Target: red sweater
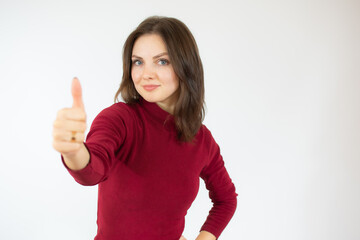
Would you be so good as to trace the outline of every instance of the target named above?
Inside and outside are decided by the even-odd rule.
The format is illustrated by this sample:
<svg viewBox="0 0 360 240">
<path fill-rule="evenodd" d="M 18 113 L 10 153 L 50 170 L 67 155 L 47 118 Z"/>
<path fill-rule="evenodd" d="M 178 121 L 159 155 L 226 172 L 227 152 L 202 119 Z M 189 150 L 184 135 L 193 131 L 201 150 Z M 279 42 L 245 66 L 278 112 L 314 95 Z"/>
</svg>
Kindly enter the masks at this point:
<svg viewBox="0 0 360 240">
<path fill-rule="evenodd" d="M 177 141 L 175 126 L 173 117 L 156 104 L 141 100 L 139 104 L 129 105 L 122 103 L 116 103 L 100 112 L 93 122 L 87 137 L 85 145 L 90 153 L 90 162 L 84 169 L 77 171 L 68 170 L 77 182 L 83 185 L 92 185 L 99 184 L 98 201 L 98 230 L 95 240 L 133 240 L 137 239 L 152 240 L 178 240 L 183 233 L 185 221 L 185 216 L 196 196 L 199 188 L 199 176 L 204 180 L 213 204 L 208 216 L 200 231 L 205 230 L 218 237 L 224 229 L 234 214 L 237 204 L 235 187 L 225 168 L 219 148 L 208 129 L 203 125 L 195 137 L 195 143 L 185 143 Z"/>
</svg>

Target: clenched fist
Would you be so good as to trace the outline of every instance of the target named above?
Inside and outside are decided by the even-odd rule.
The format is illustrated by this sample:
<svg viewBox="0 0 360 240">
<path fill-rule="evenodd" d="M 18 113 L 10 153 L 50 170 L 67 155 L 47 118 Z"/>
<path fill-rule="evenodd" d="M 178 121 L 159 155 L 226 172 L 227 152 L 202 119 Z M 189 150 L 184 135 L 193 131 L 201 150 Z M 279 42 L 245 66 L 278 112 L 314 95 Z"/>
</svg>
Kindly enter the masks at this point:
<svg viewBox="0 0 360 240">
<path fill-rule="evenodd" d="M 71 90 L 73 99 L 73 104 L 71 108 L 64 108 L 58 111 L 56 119 L 53 125 L 53 148 L 64 156 L 72 157 L 76 155 L 80 150 L 83 145 L 85 139 L 86 121 L 86 115 L 82 98 L 82 91 L 80 83 L 78 79 L 74 78 L 72 82 Z"/>
</svg>

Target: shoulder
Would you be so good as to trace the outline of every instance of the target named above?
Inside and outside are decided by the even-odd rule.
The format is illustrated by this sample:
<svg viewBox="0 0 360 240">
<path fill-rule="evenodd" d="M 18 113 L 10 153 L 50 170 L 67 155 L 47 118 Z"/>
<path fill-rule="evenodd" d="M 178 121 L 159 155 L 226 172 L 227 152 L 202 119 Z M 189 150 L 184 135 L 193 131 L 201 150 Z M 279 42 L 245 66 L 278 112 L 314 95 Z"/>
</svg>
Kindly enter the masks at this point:
<svg viewBox="0 0 360 240">
<path fill-rule="evenodd" d="M 209 153 L 214 150 L 218 146 L 211 132 L 203 123 L 199 130 L 196 138 L 199 143 L 200 144 L 205 148 L 206 148 Z"/>
<path fill-rule="evenodd" d="M 214 140 L 213 136 L 211 132 L 206 126 L 207 125 L 202 124 L 199 130 L 197 135 L 205 141 L 214 141 Z"/>
<path fill-rule="evenodd" d="M 94 119 L 91 125 L 90 133 L 99 131 L 102 132 L 107 132 L 113 134 L 122 138 L 126 137 L 129 141 L 135 134 L 139 126 L 138 122 L 138 118 L 136 112 L 137 104 L 131 105 L 121 102 L 115 103 L 108 107 L 102 110 Z"/>
<path fill-rule="evenodd" d="M 117 102 L 119 103 L 115 103 L 108 107 L 104 109 L 98 114 L 97 118 L 100 117 L 110 118 L 115 120 L 119 120 L 120 119 L 125 120 L 130 119 L 130 120 L 134 118 L 136 114 L 135 113 L 136 103 L 135 105 L 131 105 L 121 102 Z"/>
<path fill-rule="evenodd" d="M 100 114 L 105 115 L 118 115 L 118 114 L 122 115 L 131 114 L 132 110 L 133 112 L 133 107 L 127 104 L 122 102 L 117 102 L 119 103 L 115 103 L 108 107 L 104 109 L 100 112 Z"/>
<path fill-rule="evenodd" d="M 92 126 L 103 127 L 110 127 L 114 129 L 123 128 L 123 127 L 130 128 L 134 128 L 137 122 L 137 116 L 136 111 L 135 109 L 137 104 L 131 105 L 121 102 L 117 102 L 119 103 L 115 103 L 108 107 L 102 110 L 95 118 L 92 124 Z"/>
<path fill-rule="evenodd" d="M 200 134 L 202 135 L 202 144 L 205 149 L 207 156 L 205 163 L 204 161 L 204 166 L 202 170 L 200 175 L 203 179 L 207 179 L 209 177 L 223 165 L 223 160 L 221 155 L 220 148 L 218 144 L 215 140 L 210 130 L 204 125 L 203 124 L 200 130 Z"/>
</svg>

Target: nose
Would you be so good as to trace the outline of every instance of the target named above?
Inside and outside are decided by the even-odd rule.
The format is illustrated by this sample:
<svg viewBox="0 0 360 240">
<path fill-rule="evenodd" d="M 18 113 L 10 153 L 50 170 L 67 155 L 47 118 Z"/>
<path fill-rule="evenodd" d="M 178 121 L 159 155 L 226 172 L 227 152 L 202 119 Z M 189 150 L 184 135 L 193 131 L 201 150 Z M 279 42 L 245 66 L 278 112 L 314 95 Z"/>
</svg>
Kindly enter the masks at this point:
<svg viewBox="0 0 360 240">
<path fill-rule="evenodd" d="M 153 67 L 152 68 L 151 64 L 145 64 L 143 74 L 143 79 L 146 80 L 150 80 L 155 78 L 155 71 Z"/>
</svg>

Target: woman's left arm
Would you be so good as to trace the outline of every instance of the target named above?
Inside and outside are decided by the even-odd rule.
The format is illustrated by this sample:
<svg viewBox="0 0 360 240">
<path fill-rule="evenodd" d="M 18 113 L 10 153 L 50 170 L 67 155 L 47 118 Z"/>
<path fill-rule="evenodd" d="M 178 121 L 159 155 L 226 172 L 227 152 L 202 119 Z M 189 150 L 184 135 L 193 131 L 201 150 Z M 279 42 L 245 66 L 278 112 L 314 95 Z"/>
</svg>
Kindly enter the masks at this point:
<svg viewBox="0 0 360 240">
<path fill-rule="evenodd" d="M 205 239 L 217 239 L 225 228 L 234 214 L 237 206 L 237 195 L 235 187 L 227 171 L 222 157 L 220 153 L 220 148 L 211 135 L 209 130 L 206 143 L 209 149 L 207 162 L 200 173 L 200 177 L 204 180 L 206 187 L 209 191 L 209 196 L 213 204 L 213 205 L 205 222 L 201 228 L 200 232 L 204 231 Z M 208 238 L 208 234 L 206 232 L 212 234 L 216 238 Z"/>
</svg>

